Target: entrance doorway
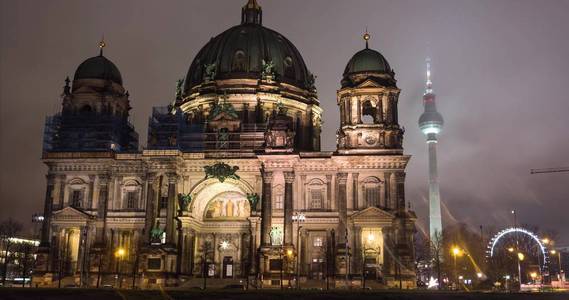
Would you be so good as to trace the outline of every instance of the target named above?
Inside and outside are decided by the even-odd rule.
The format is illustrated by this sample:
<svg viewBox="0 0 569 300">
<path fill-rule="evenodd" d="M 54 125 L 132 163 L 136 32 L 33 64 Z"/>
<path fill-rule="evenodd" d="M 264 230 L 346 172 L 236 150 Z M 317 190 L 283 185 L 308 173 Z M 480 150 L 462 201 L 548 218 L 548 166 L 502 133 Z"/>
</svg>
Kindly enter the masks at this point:
<svg viewBox="0 0 569 300">
<path fill-rule="evenodd" d="M 230 256 L 225 256 L 223 259 L 223 278 L 233 278 L 233 258 Z"/>
</svg>

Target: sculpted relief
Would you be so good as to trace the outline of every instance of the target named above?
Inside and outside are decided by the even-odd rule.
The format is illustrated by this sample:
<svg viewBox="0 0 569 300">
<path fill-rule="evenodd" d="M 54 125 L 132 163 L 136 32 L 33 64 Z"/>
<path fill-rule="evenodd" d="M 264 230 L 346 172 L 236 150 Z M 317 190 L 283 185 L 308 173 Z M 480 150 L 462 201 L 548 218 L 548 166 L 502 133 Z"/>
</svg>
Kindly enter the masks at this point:
<svg viewBox="0 0 569 300">
<path fill-rule="evenodd" d="M 216 196 L 215 198 L 210 201 L 207 207 L 205 215 L 205 219 L 215 219 L 219 218 L 226 219 L 240 219 L 245 218 L 250 216 L 250 206 L 246 197 L 238 193 L 232 192 L 227 192 Z"/>
</svg>

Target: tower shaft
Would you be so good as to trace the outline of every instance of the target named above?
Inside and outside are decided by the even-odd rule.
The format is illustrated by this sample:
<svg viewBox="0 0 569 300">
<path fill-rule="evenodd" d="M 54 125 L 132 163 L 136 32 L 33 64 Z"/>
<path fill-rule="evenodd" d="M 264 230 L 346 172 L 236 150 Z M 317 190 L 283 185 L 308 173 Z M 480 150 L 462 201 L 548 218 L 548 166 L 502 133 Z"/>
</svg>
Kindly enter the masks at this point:
<svg viewBox="0 0 569 300">
<path fill-rule="evenodd" d="M 438 175 L 437 160 L 437 142 L 436 138 L 433 140 L 429 140 L 427 143 L 428 147 L 429 163 L 429 205 L 430 233 L 431 240 L 436 240 L 436 233 L 442 233 L 442 219 L 441 214 L 440 195 Z"/>
</svg>

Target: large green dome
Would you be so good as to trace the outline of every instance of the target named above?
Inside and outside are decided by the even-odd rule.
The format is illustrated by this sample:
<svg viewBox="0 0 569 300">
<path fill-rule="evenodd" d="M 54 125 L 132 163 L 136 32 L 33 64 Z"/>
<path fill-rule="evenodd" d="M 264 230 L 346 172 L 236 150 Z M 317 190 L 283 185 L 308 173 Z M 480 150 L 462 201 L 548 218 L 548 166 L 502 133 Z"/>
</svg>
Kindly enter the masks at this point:
<svg viewBox="0 0 569 300">
<path fill-rule="evenodd" d="M 384 73 L 390 73 L 391 71 L 390 65 L 382 54 L 375 50 L 366 48 L 353 55 L 353 56 L 349 61 L 344 71 L 344 76 L 355 73 L 365 72 Z"/>
<path fill-rule="evenodd" d="M 199 52 L 194 59 L 186 76 L 184 92 L 189 96 L 191 88 L 204 82 L 206 75 L 205 67 L 215 65 L 215 79 L 257 79 L 261 78 L 263 62 L 272 62 L 274 75 L 277 81 L 290 84 L 306 90 L 309 85 L 309 73 L 302 57 L 294 44 L 277 32 L 261 25 L 262 13 L 259 7 L 252 7 L 257 4 L 251 0 L 252 5 L 248 5 L 243 8 L 242 23 L 227 30 L 210 40 Z"/>
<path fill-rule="evenodd" d="M 122 85 L 122 77 L 118 69 L 115 64 L 101 54 L 101 55 L 89 58 L 79 65 L 76 71 L 74 76 L 74 80 L 87 79 L 96 79 L 109 80 L 117 84 Z"/>
</svg>

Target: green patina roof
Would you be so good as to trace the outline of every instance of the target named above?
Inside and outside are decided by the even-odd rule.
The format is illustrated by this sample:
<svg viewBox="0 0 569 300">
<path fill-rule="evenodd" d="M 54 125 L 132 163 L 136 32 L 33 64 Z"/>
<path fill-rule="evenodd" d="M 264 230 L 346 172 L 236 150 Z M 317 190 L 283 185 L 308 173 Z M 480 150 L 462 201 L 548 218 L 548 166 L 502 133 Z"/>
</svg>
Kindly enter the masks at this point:
<svg viewBox="0 0 569 300">
<path fill-rule="evenodd" d="M 105 57 L 100 55 L 88 59 L 81 63 L 77 69 L 74 76 L 74 80 L 85 79 L 96 79 L 109 80 L 122 86 L 122 77 L 116 65 Z"/>
<path fill-rule="evenodd" d="M 373 50 L 374 49 L 365 48 L 354 55 L 350 60 L 345 68 L 344 75 L 361 72 L 369 72 L 388 73 L 392 71 L 387 61 L 383 55 L 377 51 Z"/>
</svg>

